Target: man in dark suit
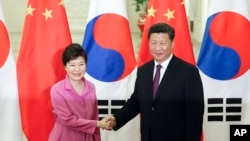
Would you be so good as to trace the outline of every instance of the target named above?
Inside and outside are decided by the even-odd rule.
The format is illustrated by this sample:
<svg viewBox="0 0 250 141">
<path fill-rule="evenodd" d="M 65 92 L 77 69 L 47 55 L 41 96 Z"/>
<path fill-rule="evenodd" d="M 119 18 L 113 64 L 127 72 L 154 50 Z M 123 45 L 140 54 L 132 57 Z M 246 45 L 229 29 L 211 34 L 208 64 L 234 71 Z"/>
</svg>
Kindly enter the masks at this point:
<svg viewBox="0 0 250 141">
<path fill-rule="evenodd" d="M 172 54 L 172 50 L 174 46 L 174 41 L 175 31 L 171 26 L 165 23 L 157 23 L 150 28 L 148 33 L 149 43 L 149 49 L 154 59 L 138 68 L 137 76 L 133 93 L 121 110 L 120 110 L 112 116 L 107 117 L 112 125 L 114 130 L 117 130 L 133 118 L 140 113 L 141 121 L 141 141 L 200 141 L 201 139 L 204 108 L 204 98 L 202 82 L 199 73 L 198 69 L 194 66 L 184 61 Z M 159 82 L 155 82 L 160 85 L 154 90 L 154 80 L 160 71 Z M 161 65 L 158 73 L 156 68 L 156 66 Z"/>
</svg>

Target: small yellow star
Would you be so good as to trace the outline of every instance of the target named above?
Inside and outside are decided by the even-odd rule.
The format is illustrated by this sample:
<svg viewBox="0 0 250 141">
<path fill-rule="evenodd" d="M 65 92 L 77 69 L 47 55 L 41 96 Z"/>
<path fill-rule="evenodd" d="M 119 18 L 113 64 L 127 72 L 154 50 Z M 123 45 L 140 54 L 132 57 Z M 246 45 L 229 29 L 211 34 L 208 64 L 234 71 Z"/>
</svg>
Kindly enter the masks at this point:
<svg viewBox="0 0 250 141">
<path fill-rule="evenodd" d="M 184 0 L 182 0 L 181 5 L 184 5 L 185 4 Z"/>
<path fill-rule="evenodd" d="M 61 0 L 59 4 L 60 5 L 64 6 L 64 0 Z"/>
<path fill-rule="evenodd" d="M 41 15 L 44 15 L 47 21 L 48 18 L 53 18 L 51 14 L 53 11 L 54 10 L 49 10 L 46 8 L 44 13 Z"/>
<path fill-rule="evenodd" d="M 35 9 L 36 8 L 32 8 L 30 4 L 29 5 L 26 9 L 26 15 L 32 15 L 33 17 L 33 12 Z"/>
<path fill-rule="evenodd" d="M 172 12 L 169 8 L 168 11 L 166 14 L 163 15 L 166 16 L 168 18 L 168 22 L 172 17 L 174 20 L 175 16 L 174 18 L 174 12 L 176 11 L 172 10 Z"/>
<path fill-rule="evenodd" d="M 150 9 L 147 10 L 148 13 L 148 17 L 153 16 L 151 17 L 155 17 L 155 12 L 158 11 L 154 9 L 152 5 L 150 8 Z"/>
</svg>

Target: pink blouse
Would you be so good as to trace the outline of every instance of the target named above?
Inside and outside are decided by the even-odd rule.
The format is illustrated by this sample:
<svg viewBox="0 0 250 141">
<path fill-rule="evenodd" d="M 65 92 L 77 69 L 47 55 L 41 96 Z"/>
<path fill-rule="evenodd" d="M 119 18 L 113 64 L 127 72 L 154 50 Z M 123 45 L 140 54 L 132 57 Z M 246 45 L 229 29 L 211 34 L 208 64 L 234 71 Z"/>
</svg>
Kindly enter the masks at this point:
<svg viewBox="0 0 250 141">
<path fill-rule="evenodd" d="M 98 111 L 96 94 L 95 87 L 92 83 L 88 81 L 84 78 L 82 79 L 84 83 L 84 90 L 82 95 L 78 95 L 73 89 L 69 81 L 68 76 L 66 78 L 52 86 L 51 91 L 51 95 L 53 111 L 55 115 L 55 123 L 49 137 L 49 141 L 100 141 L 100 128 L 96 127 L 98 118 Z"/>
</svg>

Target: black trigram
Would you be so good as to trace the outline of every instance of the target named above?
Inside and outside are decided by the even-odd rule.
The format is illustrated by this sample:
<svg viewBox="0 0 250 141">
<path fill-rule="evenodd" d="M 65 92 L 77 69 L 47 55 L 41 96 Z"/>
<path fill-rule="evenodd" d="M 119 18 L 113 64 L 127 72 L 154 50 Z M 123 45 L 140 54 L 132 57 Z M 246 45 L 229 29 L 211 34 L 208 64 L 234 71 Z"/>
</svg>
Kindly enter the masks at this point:
<svg viewBox="0 0 250 141">
<path fill-rule="evenodd" d="M 207 103 L 208 121 L 228 121 L 241 121 L 242 103 L 242 98 L 224 98 L 226 99 L 220 98 L 208 98 Z"/>
<path fill-rule="evenodd" d="M 121 109 L 121 107 L 125 104 L 126 100 L 98 100 L 98 105 L 99 115 L 99 119 L 100 119 L 109 115 L 114 114 L 117 110 Z"/>
</svg>

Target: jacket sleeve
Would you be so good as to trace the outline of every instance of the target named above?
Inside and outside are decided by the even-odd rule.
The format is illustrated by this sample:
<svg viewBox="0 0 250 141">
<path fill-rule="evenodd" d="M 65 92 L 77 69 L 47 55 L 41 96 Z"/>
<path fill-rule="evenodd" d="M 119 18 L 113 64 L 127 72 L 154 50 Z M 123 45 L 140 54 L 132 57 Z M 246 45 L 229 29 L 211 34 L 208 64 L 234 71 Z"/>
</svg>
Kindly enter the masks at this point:
<svg viewBox="0 0 250 141">
<path fill-rule="evenodd" d="M 137 78 L 136 81 L 134 91 L 132 95 L 131 96 L 120 110 L 114 114 L 114 116 L 116 120 L 116 128 L 115 126 L 114 130 L 117 130 L 127 123 L 129 121 L 135 117 L 139 112 L 139 105 L 137 89 L 137 80 L 138 82 Z"/>
<path fill-rule="evenodd" d="M 202 83 L 199 72 L 197 68 L 196 67 L 186 82 L 186 89 L 185 93 L 186 93 L 185 97 L 186 111 L 186 118 L 185 116 L 186 124 L 186 141 L 199 141 L 201 140 L 202 128 L 203 123 L 204 105 L 204 96 Z"/>
</svg>

